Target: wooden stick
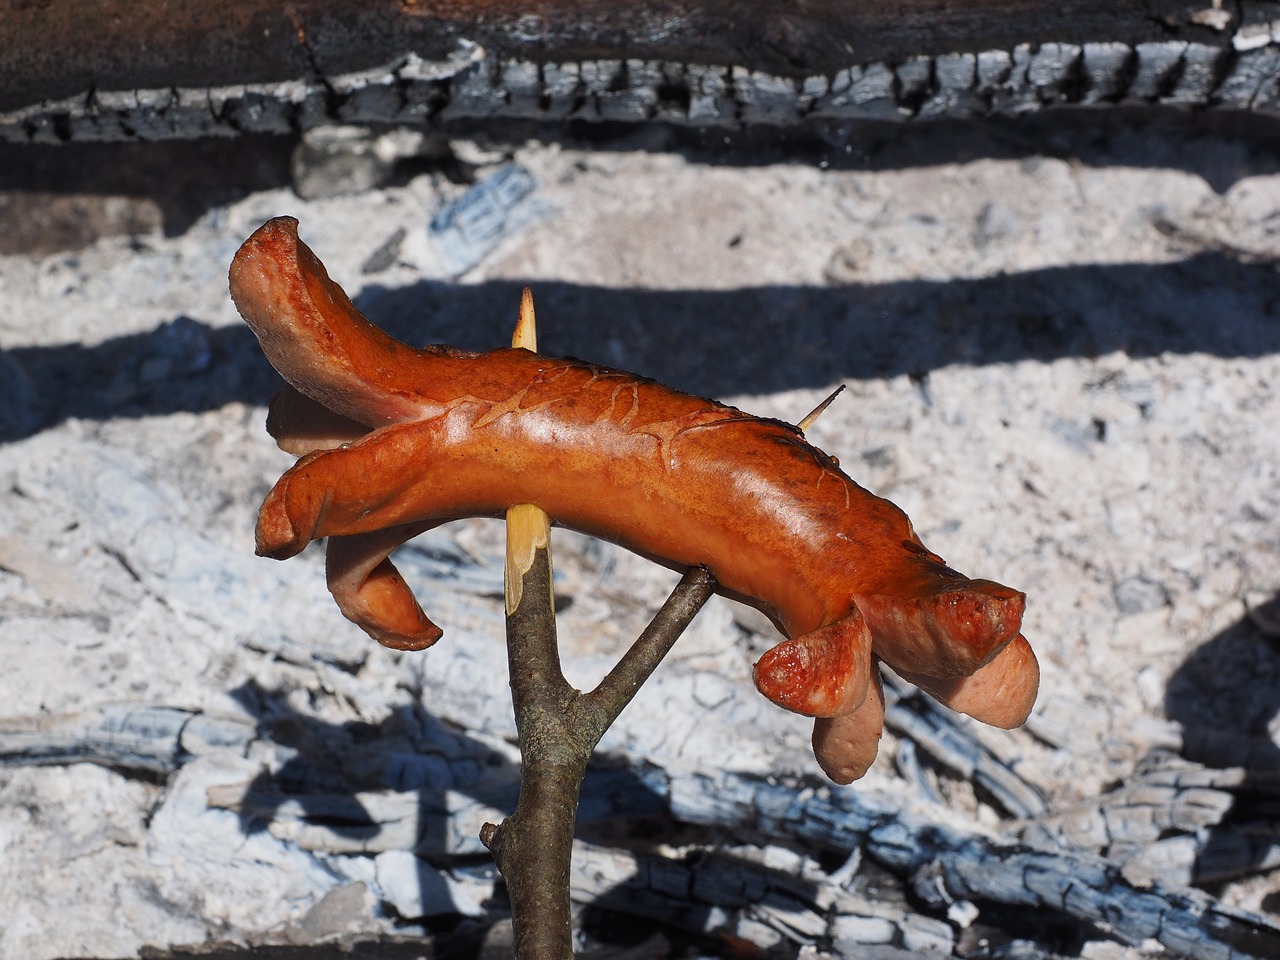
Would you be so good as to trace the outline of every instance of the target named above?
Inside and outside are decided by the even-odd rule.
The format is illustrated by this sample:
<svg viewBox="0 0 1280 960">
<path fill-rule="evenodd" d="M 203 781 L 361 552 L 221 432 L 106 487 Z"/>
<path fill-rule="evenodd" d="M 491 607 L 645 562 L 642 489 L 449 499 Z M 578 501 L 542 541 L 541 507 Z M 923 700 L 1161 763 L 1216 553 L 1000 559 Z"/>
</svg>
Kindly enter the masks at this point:
<svg viewBox="0 0 1280 960">
<path fill-rule="evenodd" d="M 797 428 L 803 433 L 805 433 L 834 400 L 836 397 L 846 389 L 846 385 L 842 384 L 808 414 L 797 423 Z"/>
<path fill-rule="evenodd" d="M 555 622 L 549 516 L 534 504 L 521 504 L 508 509 L 505 575 L 506 626 L 511 689 L 522 762 L 520 793 L 514 813 L 499 825 L 485 824 L 480 835 L 506 881 L 512 905 L 513 943 L 516 960 L 565 960 L 572 957 L 570 878 L 574 829 L 581 785 L 591 754 L 599 739 L 662 659 L 714 589 L 714 580 L 705 569 L 690 570 L 640 638 L 594 692 L 584 697 L 567 683 L 561 668 Z M 530 289 L 524 288 L 513 346 L 536 350 L 536 322 Z"/>
<path fill-rule="evenodd" d="M 498 826 L 487 823 L 480 834 L 506 881 L 512 904 L 515 956 L 521 960 L 561 960 L 572 957 L 572 939 L 569 872 L 579 790 L 587 758 L 566 743 L 565 711 L 574 692 L 561 671 L 555 623 L 549 517 L 534 504 L 519 504 L 508 509 L 505 578 L 506 627 L 511 688 L 522 760 L 521 788 L 515 812 Z M 536 322 L 531 291 L 524 288 L 512 346 L 536 351 Z"/>
<path fill-rule="evenodd" d="M 576 706 L 576 712 L 585 726 L 584 734 L 591 737 L 593 747 L 666 655 L 692 619 L 714 592 L 715 580 L 706 568 L 698 567 L 689 569 L 653 620 L 618 663 L 591 693 L 582 696 Z"/>
</svg>

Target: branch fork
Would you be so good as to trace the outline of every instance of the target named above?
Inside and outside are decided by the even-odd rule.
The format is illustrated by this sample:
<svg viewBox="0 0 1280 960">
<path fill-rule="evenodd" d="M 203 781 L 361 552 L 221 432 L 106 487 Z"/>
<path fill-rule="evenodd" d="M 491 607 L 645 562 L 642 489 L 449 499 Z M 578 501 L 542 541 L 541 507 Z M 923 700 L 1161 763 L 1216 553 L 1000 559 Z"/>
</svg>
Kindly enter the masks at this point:
<svg viewBox="0 0 1280 960">
<path fill-rule="evenodd" d="M 602 736 L 656 668 L 714 590 L 715 580 L 703 567 L 689 569 L 652 622 L 594 690 L 584 693 L 572 688 L 562 673 L 555 622 L 549 516 L 531 503 L 508 508 L 505 580 L 506 624 L 510 681 L 522 763 L 521 789 L 515 812 L 500 824 L 485 824 L 480 834 L 506 881 L 512 902 L 515 955 L 523 960 L 548 960 L 573 957 L 569 874 L 580 788 L 591 754 Z M 531 291 L 524 288 L 513 346 L 536 351 L 536 325 Z"/>
</svg>

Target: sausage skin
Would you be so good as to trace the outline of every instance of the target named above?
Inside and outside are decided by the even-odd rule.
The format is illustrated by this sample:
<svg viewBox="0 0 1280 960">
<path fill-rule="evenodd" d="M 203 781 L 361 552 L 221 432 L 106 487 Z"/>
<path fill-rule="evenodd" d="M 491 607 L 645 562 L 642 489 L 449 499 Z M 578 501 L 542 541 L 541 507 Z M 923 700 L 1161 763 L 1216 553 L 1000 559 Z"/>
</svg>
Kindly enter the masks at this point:
<svg viewBox="0 0 1280 960">
<path fill-rule="evenodd" d="M 283 559 L 327 536 L 329 585 L 344 614 L 382 643 L 408 650 L 427 646 L 441 636 L 387 558 L 402 542 L 440 523 L 471 516 L 500 516 L 514 503 L 534 503 L 562 525 L 611 541 L 677 569 L 706 565 L 725 594 L 763 609 L 788 637 L 760 658 L 753 673 L 759 690 L 783 708 L 818 718 L 814 746 L 824 770 L 842 783 L 861 775 L 874 757 L 883 705 L 877 689 L 867 696 L 875 658 L 981 720 L 1013 727 L 1024 720 L 1034 701 L 1039 668 L 1019 630 L 1026 596 L 999 583 L 965 578 L 924 547 L 901 509 L 860 487 L 796 428 L 610 368 L 510 348 L 477 354 L 438 345 L 417 349 L 394 340 L 362 316 L 298 236 L 296 219 L 283 217 L 268 221 L 240 247 L 230 271 L 232 300 L 289 386 L 273 401 L 267 425 L 282 447 L 302 456 L 267 496 L 256 529 L 258 554 Z"/>
</svg>

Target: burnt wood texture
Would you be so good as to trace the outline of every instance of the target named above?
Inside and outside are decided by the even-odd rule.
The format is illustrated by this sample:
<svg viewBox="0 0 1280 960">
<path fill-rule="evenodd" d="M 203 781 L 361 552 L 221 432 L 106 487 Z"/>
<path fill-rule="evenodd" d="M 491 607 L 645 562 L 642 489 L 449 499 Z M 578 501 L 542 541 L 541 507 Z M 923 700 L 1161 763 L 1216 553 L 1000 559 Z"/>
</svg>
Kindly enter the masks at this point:
<svg viewBox="0 0 1280 960">
<path fill-rule="evenodd" d="M 13 141 L 159 138 L 257 130 L 289 132 L 328 122 L 423 123 L 464 117 L 660 121 L 715 125 L 795 122 L 807 117 L 900 119 L 1036 109 L 1057 104 L 1157 103 L 1273 111 L 1280 98 L 1280 3 L 1212 0 L 1121 2 L 1114 0 L 894 0 L 783 2 L 714 0 L 698 3 L 555 0 L 539 3 L 396 0 L 252 0 L 214 5 L 158 0 L 19 0 L 0 15 L 0 138 Z"/>
<path fill-rule="evenodd" d="M 160 0 L 26 0 L 0 16 L 8 41 L 0 49 L 0 109 L 13 109 L 41 99 L 60 99 L 93 89 L 114 90 L 275 82 L 365 69 L 383 64 L 411 50 L 428 60 L 441 59 L 458 39 L 472 40 L 498 58 L 557 63 L 617 58 L 736 66 L 792 77 L 834 73 L 852 64 L 1013 47 L 1021 43 L 1115 41 L 1131 44 L 1176 39 L 1222 46 L 1230 35 L 1193 22 L 1194 2 L 1091 0 L 1049 3 L 1042 0 L 824 0 L 779 2 L 724 0 L 697 3 L 552 0 L 548 2 L 389 0 L 244 0 L 229 4 L 194 4 Z M 1280 4 L 1244 4 L 1243 8 L 1279 8 Z"/>
</svg>

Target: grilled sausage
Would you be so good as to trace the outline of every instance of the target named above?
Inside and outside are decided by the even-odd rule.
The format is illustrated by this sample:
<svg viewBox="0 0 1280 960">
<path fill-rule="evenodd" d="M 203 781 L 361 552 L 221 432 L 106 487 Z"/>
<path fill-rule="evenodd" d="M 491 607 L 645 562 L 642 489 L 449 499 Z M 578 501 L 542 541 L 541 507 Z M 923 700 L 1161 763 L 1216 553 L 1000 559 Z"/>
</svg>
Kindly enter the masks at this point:
<svg viewBox="0 0 1280 960">
<path fill-rule="evenodd" d="M 789 637 L 755 664 L 755 683 L 768 698 L 788 709 L 819 718 L 814 744 L 825 770 L 843 782 L 861 775 L 872 757 L 883 708 L 880 694 L 867 695 L 874 657 L 980 719 L 1009 727 L 1023 721 L 1034 700 L 1039 668 L 1019 631 L 1025 595 L 989 580 L 969 580 L 923 546 L 902 510 L 859 486 L 796 428 L 607 367 L 510 348 L 477 354 L 438 345 L 415 349 L 391 338 L 360 314 L 297 234 L 297 221 L 283 216 L 265 224 L 239 249 L 230 271 L 232 297 L 274 366 L 290 384 L 273 403 L 268 425 L 283 448 L 302 455 L 266 498 L 257 527 L 258 553 L 283 560 L 315 538 L 330 537 L 328 581 L 343 612 L 382 643 L 420 649 L 440 636 L 387 558 L 401 542 L 439 523 L 470 516 L 499 516 L 514 503 L 534 503 L 562 525 L 611 541 L 676 569 L 706 565 L 725 595 L 756 605 Z"/>
</svg>

